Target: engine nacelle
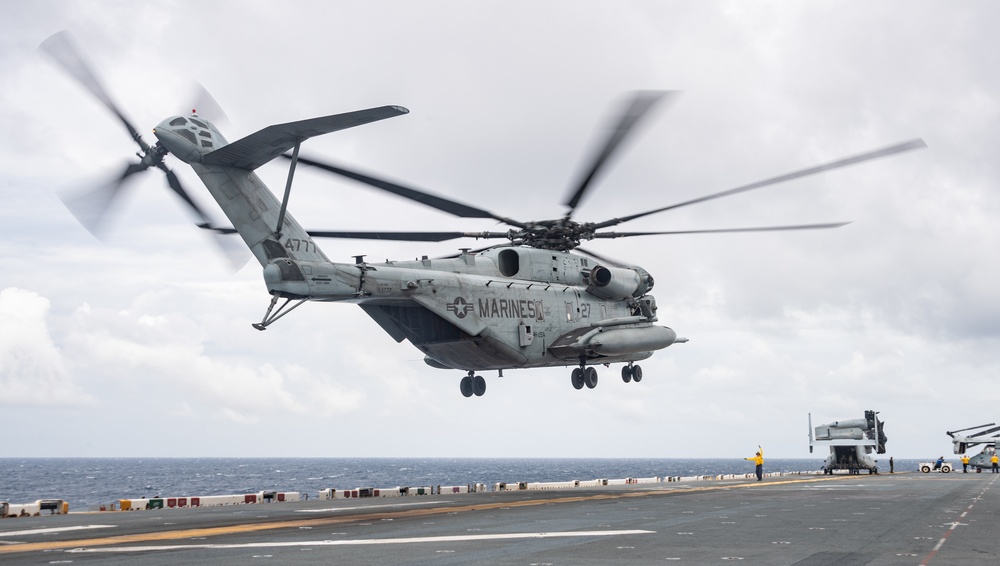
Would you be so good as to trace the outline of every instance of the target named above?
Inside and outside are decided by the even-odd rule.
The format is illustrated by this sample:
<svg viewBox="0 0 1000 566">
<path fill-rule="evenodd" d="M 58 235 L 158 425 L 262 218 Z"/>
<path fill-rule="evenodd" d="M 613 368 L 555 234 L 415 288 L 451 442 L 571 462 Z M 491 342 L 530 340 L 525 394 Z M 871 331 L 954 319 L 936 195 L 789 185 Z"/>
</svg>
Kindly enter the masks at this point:
<svg viewBox="0 0 1000 566">
<path fill-rule="evenodd" d="M 590 284 L 587 289 L 589 293 L 602 298 L 614 300 L 622 300 L 630 296 L 639 297 L 651 290 L 653 285 L 653 280 L 651 275 L 643 269 L 638 267 L 630 268 L 609 267 L 601 265 L 597 265 L 589 272 L 588 277 Z"/>
</svg>

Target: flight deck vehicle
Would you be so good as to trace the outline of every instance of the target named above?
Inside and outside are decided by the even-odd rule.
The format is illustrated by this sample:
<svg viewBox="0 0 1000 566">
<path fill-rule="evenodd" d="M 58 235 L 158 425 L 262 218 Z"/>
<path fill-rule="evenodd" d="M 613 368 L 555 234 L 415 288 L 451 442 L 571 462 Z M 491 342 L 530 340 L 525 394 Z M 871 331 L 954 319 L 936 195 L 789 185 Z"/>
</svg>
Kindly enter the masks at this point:
<svg viewBox="0 0 1000 566">
<path fill-rule="evenodd" d="M 923 462 L 918 465 L 918 469 L 923 473 L 929 473 L 936 469 L 942 473 L 949 473 L 953 470 L 951 464 L 947 462 L 943 462 L 939 467 L 935 468 L 935 463 L 927 462 Z"/>
</svg>

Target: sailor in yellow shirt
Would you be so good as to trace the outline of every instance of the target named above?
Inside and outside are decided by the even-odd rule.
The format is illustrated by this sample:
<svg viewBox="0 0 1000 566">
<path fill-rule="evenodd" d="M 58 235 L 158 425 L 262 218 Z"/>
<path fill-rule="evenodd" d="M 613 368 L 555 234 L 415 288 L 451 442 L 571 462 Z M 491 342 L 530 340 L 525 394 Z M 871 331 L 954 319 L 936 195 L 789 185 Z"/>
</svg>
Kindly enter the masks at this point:
<svg viewBox="0 0 1000 566">
<path fill-rule="evenodd" d="M 755 462 L 755 473 L 758 481 L 762 481 L 763 456 L 763 452 L 762 448 L 758 445 L 758 450 L 755 456 L 746 458 L 744 459 Z"/>
<path fill-rule="evenodd" d="M 966 456 L 968 455 L 963 454 L 961 458 L 961 461 L 963 465 L 963 473 L 967 473 L 967 469 L 968 465 L 970 459 Z"/>
<path fill-rule="evenodd" d="M 998 464 L 1000 464 L 1000 459 L 998 459 L 998 457 L 996 453 L 994 453 L 990 460 L 992 465 L 992 472 L 994 473 L 998 473 Z"/>
</svg>

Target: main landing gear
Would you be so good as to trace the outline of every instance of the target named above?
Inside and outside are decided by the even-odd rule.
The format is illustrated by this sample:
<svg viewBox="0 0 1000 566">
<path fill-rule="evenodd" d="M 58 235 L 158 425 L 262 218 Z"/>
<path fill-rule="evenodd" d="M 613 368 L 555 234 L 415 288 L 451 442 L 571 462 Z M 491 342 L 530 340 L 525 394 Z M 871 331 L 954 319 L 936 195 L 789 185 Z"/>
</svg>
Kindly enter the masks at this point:
<svg viewBox="0 0 1000 566">
<path fill-rule="evenodd" d="M 475 375 L 473 371 L 469 371 L 467 376 L 462 378 L 460 384 L 460 388 L 463 396 L 467 397 L 484 395 L 486 391 L 486 382 L 484 377 L 477 375 Z"/>
<path fill-rule="evenodd" d="M 627 383 L 634 380 L 637 383 L 642 380 L 642 370 L 640 366 L 629 363 L 628 365 L 623 367 L 621 373 L 623 381 Z"/>
<path fill-rule="evenodd" d="M 591 389 L 596 388 L 598 381 L 598 376 L 595 368 L 586 366 L 582 362 L 580 367 L 574 368 L 571 374 L 571 382 L 574 388 L 578 390 L 582 389 L 585 385 Z M 622 368 L 621 376 L 625 384 L 634 381 L 637 383 L 641 381 L 643 376 L 641 366 L 630 363 Z"/>
<path fill-rule="evenodd" d="M 598 375 L 596 369 L 593 367 L 587 367 L 582 364 L 579 368 L 574 368 L 571 374 L 571 381 L 574 388 L 578 390 L 583 388 L 585 384 L 588 388 L 592 389 L 596 388 L 598 381 Z"/>
</svg>

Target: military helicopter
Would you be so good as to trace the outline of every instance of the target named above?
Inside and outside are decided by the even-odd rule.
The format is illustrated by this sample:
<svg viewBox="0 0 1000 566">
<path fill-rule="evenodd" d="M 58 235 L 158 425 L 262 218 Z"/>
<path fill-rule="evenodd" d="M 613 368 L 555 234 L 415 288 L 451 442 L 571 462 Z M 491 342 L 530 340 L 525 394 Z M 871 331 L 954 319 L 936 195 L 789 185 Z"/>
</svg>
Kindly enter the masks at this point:
<svg viewBox="0 0 1000 566">
<path fill-rule="evenodd" d="M 299 155 L 301 143 L 312 137 L 409 113 L 403 106 L 386 106 L 270 126 L 230 143 L 210 121 L 196 114 L 168 117 L 152 130 L 158 141 L 150 147 L 109 96 L 64 31 L 47 39 L 40 48 L 95 96 L 120 120 L 140 149 L 138 163 L 131 163 L 105 190 L 104 203 L 110 202 L 132 176 L 155 166 L 165 173 L 168 185 L 199 218 L 199 227 L 221 235 L 238 233 L 258 261 L 271 299 L 262 320 L 252 326 L 262 331 L 306 301 L 356 303 L 395 341 L 407 340 L 425 354 L 424 361 L 433 368 L 461 370 L 460 391 L 465 397 L 484 395 L 487 386 L 481 371 L 562 366 L 573 366 L 570 376 L 574 389 L 597 387 L 597 365 L 620 363 L 623 382 L 640 382 L 644 375 L 638 362 L 673 344 L 687 342 L 669 327 L 657 325 L 657 305 L 653 295 L 654 277 L 640 266 L 625 265 L 579 247 L 581 242 L 597 239 L 677 234 L 795 230 L 834 228 L 846 223 L 675 231 L 616 232 L 603 230 L 639 218 L 918 148 L 925 144 L 918 139 L 683 202 L 595 223 L 573 220 L 574 211 L 616 149 L 655 104 L 672 93 L 638 92 L 565 201 L 568 211 L 560 218 L 525 221 L 504 216 L 484 209 Z M 286 210 L 296 165 L 313 166 L 463 218 L 496 220 L 511 227 L 508 231 L 418 232 L 305 230 Z M 465 248 L 455 257 L 369 263 L 357 255 L 353 264 L 331 262 L 315 242 L 319 237 L 434 242 L 465 238 L 503 240 L 500 244 L 478 249 Z M 189 195 L 164 161 L 169 153 L 192 167 L 234 227 L 217 227 Z M 279 200 L 253 171 L 280 156 L 290 161 L 283 198 Z M 87 223 L 92 225 L 102 217 L 102 210 Z"/>
<path fill-rule="evenodd" d="M 983 451 L 969 459 L 969 465 L 979 469 L 991 469 L 991 457 L 997 453 L 998 443 L 1000 439 L 1000 426 L 996 426 L 996 423 L 988 423 L 953 431 L 946 431 L 946 434 L 952 438 L 954 454 L 966 454 L 967 449 L 980 444 L 984 445 Z M 976 431 L 962 436 L 957 433 L 973 430 Z"/>
</svg>

